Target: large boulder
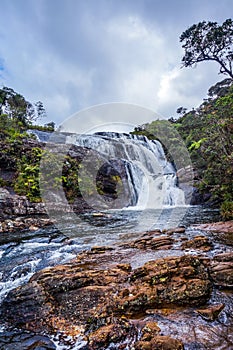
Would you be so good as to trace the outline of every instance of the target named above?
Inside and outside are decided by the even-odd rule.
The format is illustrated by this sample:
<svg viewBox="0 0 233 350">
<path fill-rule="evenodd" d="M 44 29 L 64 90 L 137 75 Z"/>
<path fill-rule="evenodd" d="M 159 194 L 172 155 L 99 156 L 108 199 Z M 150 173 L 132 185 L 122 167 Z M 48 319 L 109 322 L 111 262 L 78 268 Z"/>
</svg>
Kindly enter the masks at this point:
<svg viewBox="0 0 233 350">
<path fill-rule="evenodd" d="M 35 331 L 62 331 L 67 334 L 79 334 L 97 330 L 101 326 L 115 323 L 123 317 L 130 318 L 146 313 L 147 309 L 169 305 L 200 305 L 208 300 L 211 292 L 211 286 L 206 267 L 199 258 L 193 256 L 171 257 L 148 262 L 139 268 L 132 270 L 130 264 L 125 264 L 106 265 L 105 254 L 108 254 L 109 260 L 114 258 L 115 250 L 106 252 L 100 250 L 87 252 L 86 256 L 81 254 L 72 262 L 54 267 L 48 268 L 36 273 L 27 284 L 11 291 L 3 302 L 1 317 L 12 326 Z M 88 261 L 89 256 L 95 255 L 96 259 Z"/>
</svg>

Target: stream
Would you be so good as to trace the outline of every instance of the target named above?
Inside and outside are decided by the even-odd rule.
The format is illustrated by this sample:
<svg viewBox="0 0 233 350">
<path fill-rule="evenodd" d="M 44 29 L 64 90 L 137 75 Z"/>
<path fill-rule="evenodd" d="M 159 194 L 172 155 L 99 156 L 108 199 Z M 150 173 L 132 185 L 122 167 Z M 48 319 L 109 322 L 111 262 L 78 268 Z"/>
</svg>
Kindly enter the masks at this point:
<svg viewBox="0 0 233 350">
<path fill-rule="evenodd" d="M 26 232 L 1 234 L 0 241 L 0 301 L 2 301 L 9 291 L 27 282 L 34 273 L 46 267 L 64 263 L 74 258 L 79 252 L 92 246 L 111 245 L 137 238 L 140 232 L 145 231 L 145 222 L 147 223 L 146 230 L 167 228 L 167 223 L 172 209 L 166 208 L 161 215 L 154 209 L 142 211 L 134 210 L 119 210 L 106 212 L 104 216 L 93 216 L 93 214 L 84 214 L 80 217 L 79 226 L 65 223 L 61 231 L 54 226 L 40 229 L 35 232 Z M 165 317 L 162 311 L 153 316 L 164 334 L 173 336 L 183 340 L 186 350 L 207 349 L 228 350 L 233 348 L 233 324 L 232 320 L 233 310 L 233 296 L 230 291 L 218 290 L 214 289 L 210 303 L 223 303 L 225 307 L 217 320 L 213 322 L 205 321 L 191 308 L 185 308 L 185 310 L 176 310 Z M 58 334 L 53 340 L 45 335 L 30 334 L 24 331 L 8 329 L 0 325 L 0 349 L 6 350 L 23 349 L 85 349 L 84 345 L 77 339 L 73 341 L 66 339 L 61 341 Z M 199 206 L 189 206 L 180 224 L 186 227 L 185 237 L 190 238 L 199 235 L 207 235 L 215 245 L 212 250 L 204 253 L 197 250 L 189 251 L 188 254 L 212 256 L 220 253 L 233 251 L 231 244 L 219 241 L 211 234 L 189 227 L 193 224 L 219 221 L 219 211 Z M 167 256 L 178 256 L 186 253 L 180 249 L 178 244 L 165 251 L 146 252 L 130 262 L 133 268 L 139 267 L 149 260 Z M 206 345 L 200 346 L 198 340 L 206 338 Z M 169 225 L 171 228 L 173 223 L 170 219 Z M 34 345 L 42 342 L 43 345 Z"/>
</svg>

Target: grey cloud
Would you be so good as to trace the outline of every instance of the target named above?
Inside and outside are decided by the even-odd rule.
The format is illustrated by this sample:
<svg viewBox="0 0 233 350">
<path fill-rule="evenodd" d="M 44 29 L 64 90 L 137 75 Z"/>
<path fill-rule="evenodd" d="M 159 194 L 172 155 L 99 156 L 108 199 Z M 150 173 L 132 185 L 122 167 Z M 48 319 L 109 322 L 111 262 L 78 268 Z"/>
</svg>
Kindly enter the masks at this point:
<svg viewBox="0 0 233 350">
<path fill-rule="evenodd" d="M 178 106 L 183 105 L 189 108 L 195 107 L 204 96 L 210 85 L 221 79 L 217 74 L 217 67 L 207 64 L 198 66 L 195 71 L 186 69 L 180 70 L 180 63 L 182 52 L 179 42 L 179 35 L 190 25 L 204 19 L 222 22 L 232 12 L 233 4 L 231 0 L 213 1 L 201 0 L 191 1 L 179 0 L 175 1 L 163 0 L 126 0 L 122 1 L 112 0 L 88 0 L 84 1 L 46 0 L 2 0 L 1 6 L 2 12 L 0 36 L 0 76 L 3 84 L 12 87 L 33 101 L 42 100 L 48 113 L 49 120 L 53 120 L 58 124 L 70 115 L 81 109 L 96 104 L 116 101 L 140 104 L 150 108 L 167 117 L 174 115 Z"/>
</svg>

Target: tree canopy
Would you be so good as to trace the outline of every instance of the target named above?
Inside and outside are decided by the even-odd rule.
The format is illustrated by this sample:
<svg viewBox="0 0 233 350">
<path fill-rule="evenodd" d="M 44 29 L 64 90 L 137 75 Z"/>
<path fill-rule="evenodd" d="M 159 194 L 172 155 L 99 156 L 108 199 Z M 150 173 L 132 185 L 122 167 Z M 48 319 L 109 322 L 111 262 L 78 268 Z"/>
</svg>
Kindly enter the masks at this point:
<svg viewBox="0 0 233 350">
<path fill-rule="evenodd" d="M 22 95 L 16 92 L 11 88 L 7 87 L 3 87 L 0 91 L 0 115 L 5 114 L 11 119 L 21 123 L 22 126 L 29 126 L 32 122 L 38 120 L 36 119 L 46 116 L 45 110 L 41 101 L 36 102 L 38 103 L 33 104 L 25 99 Z"/>
<path fill-rule="evenodd" d="M 221 26 L 217 22 L 203 21 L 193 25 L 183 32 L 180 37 L 180 42 L 183 43 L 182 47 L 185 51 L 182 61 L 183 67 L 190 67 L 195 65 L 200 62 L 207 61 L 216 61 L 220 66 L 219 73 L 227 75 L 233 80 L 233 68 L 232 64 L 233 58 L 233 22 L 231 19 L 227 19 Z"/>
</svg>

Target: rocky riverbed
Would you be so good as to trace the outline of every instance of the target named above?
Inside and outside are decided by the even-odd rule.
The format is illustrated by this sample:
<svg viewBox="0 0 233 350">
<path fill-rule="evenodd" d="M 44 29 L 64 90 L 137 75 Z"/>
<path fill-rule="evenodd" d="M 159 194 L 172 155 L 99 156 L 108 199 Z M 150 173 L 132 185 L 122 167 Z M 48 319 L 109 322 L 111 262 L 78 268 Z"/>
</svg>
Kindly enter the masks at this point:
<svg viewBox="0 0 233 350">
<path fill-rule="evenodd" d="M 186 229 L 182 227 L 162 231 L 157 230 L 141 233 L 136 239 L 109 246 L 96 246 L 81 252 L 72 261 L 52 267 L 48 267 L 35 273 L 26 284 L 10 291 L 1 306 L 1 317 L 8 330 L 8 335 L 0 337 L 0 349 L 30 349 L 132 349 L 233 349 L 233 321 L 232 317 L 233 305 L 233 266 L 232 239 L 219 242 L 214 228 L 218 227 L 222 236 L 233 236 L 232 222 L 227 222 L 225 231 L 222 224 L 200 228 Z M 205 229 L 209 230 L 207 235 Z"/>
</svg>

